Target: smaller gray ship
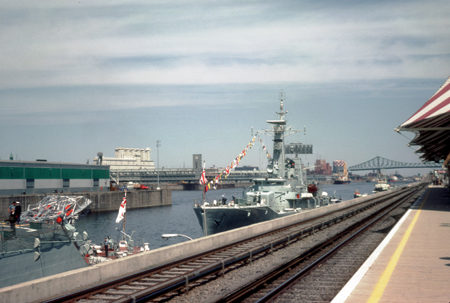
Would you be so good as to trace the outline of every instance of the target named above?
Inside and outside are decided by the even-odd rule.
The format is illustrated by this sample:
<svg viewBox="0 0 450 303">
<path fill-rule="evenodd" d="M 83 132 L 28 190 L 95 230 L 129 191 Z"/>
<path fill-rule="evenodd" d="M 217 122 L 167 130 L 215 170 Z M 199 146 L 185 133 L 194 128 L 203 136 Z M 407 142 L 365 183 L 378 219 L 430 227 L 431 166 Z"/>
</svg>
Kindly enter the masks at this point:
<svg viewBox="0 0 450 303">
<path fill-rule="evenodd" d="M 306 179 L 299 154 L 312 154 L 312 146 L 299 143 L 292 143 L 285 145 L 284 141 L 285 137 L 301 131 L 286 125 L 287 121 L 284 118 L 288 112 L 283 110 L 283 95 L 281 94 L 280 112 L 278 112 L 279 119 L 266 121 L 272 128 L 257 132 L 273 136 L 273 157 L 269 162 L 267 169 L 268 178 L 253 179 L 254 183 L 242 197 L 225 205 L 216 205 L 204 201 L 202 205 L 195 204 L 194 211 L 203 230 L 205 235 L 209 235 L 298 213 L 298 212 L 318 208 L 332 203 L 326 192 L 321 192 L 315 184 L 306 185 L 304 181 Z M 285 154 L 294 154 L 294 158 L 288 158 Z"/>
<path fill-rule="evenodd" d="M 88 266 L 81 250 L 88 236 L 86 232 L 78 233 L 73 224 L 76 219 L 86 213 L 92 201 L 80 196 L 53 196 L 47 196 L 37 204 L 29 206 L 27 210 L 22 212 L 20 224 L 14 225 L 4 224 L 0 225 L 0 267 L 2 271 L 0 278 L 0 288 L 76 269 Z"/>
<path fill-rule="evenodd" d="M 149 250 L 148 243 L 144 243 L 144 247 L 135 247 L 132 237 L 134 230 L 130 235 L 125 233 L 125 222 L 122 230 L 118 230 L 121 240 L 115 241 L 109 238 L 107 247 L 110 254 L 106 254 L 105 246 L 93 244 L 85 231 L 81 233 L 76 230 L 75 222 L 89 212 L 89 207 L 92 201 L 82 196 L 69 196 L 52 195 L 44 197 L 38 204 L 29 205 L 27 210 L 20 215 L 20 224 L 0 224 L 0 267 L 2 271 L 0 278 L 0 288 L 76 269 L 128 256 Z M 126 196 L 120 206 L 119 217 L 124 218 L 125 212 Z"/>
</svg>

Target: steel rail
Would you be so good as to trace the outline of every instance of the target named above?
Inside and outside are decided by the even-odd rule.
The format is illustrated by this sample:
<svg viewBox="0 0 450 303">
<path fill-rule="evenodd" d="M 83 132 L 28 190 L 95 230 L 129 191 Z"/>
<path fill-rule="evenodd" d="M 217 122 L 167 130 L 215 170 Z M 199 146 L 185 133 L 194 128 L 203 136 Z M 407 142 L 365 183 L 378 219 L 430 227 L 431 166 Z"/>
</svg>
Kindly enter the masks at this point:
<svg viewBox="0 0 450 303">
<path fill-rule="evenodd" d="M 303 262 L 332 244 L 347 234 L 357 226 L 362 225 L 361 221 L 354 224 L 341 233 L 323 242 L 318 244 L 294 259 L 271 270 L 259 279 L 246 284 L 232 292 L 223 296 L 215 298 L 214 302 L 239 302 L 251 295 L 254 291 L 271 282 L 278 278 L 286 272 L 291 270 L 294 267 Z M 422 189 L 419 188 L 413 192 L 407 193 L 400 198 L 402 202 L 393 202 L 401 204 L 415 195 L 415 194 Z M 377 213 L 371 215 L 364 220 L 364 223 L 373 218 L 381 211 L 391 208 L 392 202 L 391 205 L 385 207 Z M 323 258 L 322 261 L 317 262 L 323 262 Z"/>
<path fill-rule="evenodd" d="M 303 269 L 285 281 L 280 285 L 268 293 L 257 301 L 257 303 L 267 302 L 271 302 L 277 298 L 280 294 L 299 280 L 307 275 L 316 268 L 335 254 L 342 248 L 347 245 L 369 228 L 408 200 L 415 195 L 416 191 L 400 199 L 401 200 L 388 207 L 382 210 L 382 213 L 377 215 L 363 226 L 354 232 L 347 238 L 332 249 Z M 346 230 L 346 232 L 355 229 L 355 225 L 362 225 L 358 222 Z"/>
<path fill-rule="evenodd" d="M 298 237 L 302 237 L 310 234 L 317 230 L 321 229 L 331 223 L 334 223 L 348 217 L 368 208 L 366 206 L 355 210 L 345 215 L 336 217 L 333 219 L 325 222 L 321 222 L 295 233 L 287 235 L 250 250 L 231 257 L 226 258 L 213 264 L 209 265 L 202 270 L 197 271 L 195 275 L 187 275 L 165 282 L 168 283 L 158 287 L 146 289 L 135 293 L 131 296 L 114 301 L 115 303 L 136 302 L 143 302 L 154 299 L 163 294 L 185 286 L 187 291 L 189 282 L 202 278 L 209 275 L 217 273 L 221 271 L 224 275 L 224 268 L 240 262 L 248 260 L 253 256 L 263 253 L 272 252 L 276 248 L 282 246 Z M 408 193 L 401 193 L 404 195 L 408 195 Z M 333 238 L 330 242 L 335 242 Z M 323 246 L 319 249 L 322 250 Z"/>
</svg>

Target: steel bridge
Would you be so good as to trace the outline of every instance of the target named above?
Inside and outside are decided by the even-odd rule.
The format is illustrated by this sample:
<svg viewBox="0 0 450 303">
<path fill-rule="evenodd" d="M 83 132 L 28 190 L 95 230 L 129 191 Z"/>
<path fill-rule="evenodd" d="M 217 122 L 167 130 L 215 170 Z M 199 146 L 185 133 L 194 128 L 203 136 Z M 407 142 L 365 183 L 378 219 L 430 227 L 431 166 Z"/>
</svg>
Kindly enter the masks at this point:
<svg viewBox="0 0 450 303">
<path fill-rule="evenodd" d="M 129 182 L 156 183 L 158 179 L 162 183 L 174 183 L 178 182 L 193 183 L 198 183 L 201 172 L 200 170 L 186 169 L 163 169 L 159 170 L 122 170 L 118 171 L 114 170 L 109 171 L 111 179 L 117 182 Z M 244 182 L 251 181 L 256 178 L 261 178 L 269 176 L 266 171 L 232 171 L 225 181 L 240 182 Z M 209 181 L 213 180 L 220 172 L 218 169 L 214 170 L 208 169 L 206 172 L 206 176 Z"/>
<path fill-rule="evenodd" d="M 353 171 L 371 170 L 375 170 L 379 173 L 385 169 L 394 169 L 415 168 L 429 168 L 431 169 L 442 168 L 442 162 L 434 163 L 436 162 L 418 163 L 411 163 L 396 161 L 378 156 L 361 164 L 348 167 L 348 170 Z"/>
</svg>

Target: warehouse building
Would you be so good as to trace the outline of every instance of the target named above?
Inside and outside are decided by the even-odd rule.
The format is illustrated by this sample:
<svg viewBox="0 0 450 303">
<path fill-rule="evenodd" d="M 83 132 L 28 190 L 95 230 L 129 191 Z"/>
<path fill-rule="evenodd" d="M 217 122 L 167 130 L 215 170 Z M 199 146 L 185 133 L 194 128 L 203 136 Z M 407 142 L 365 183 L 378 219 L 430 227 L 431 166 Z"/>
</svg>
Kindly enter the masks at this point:
<svg viewBox="0 0 450 303">
<path fill-rule="evenodd" d="M 155 170 L 155 165 L 153 160 L 151 160 L 151 148 L 142 149 L 144 148 L 115 148 L 115 158 L 107 157 L 103 156 L 103 152 L 99 152 L 96 157 L 93 158 L 93 163 L 100 165 L 105 165 L 110 166 L 111 171 L 138 170 Z"/>
<path fill-rule="evenodd" d="M 109 191 L 110 179 L 109 173 L 110 171 L 110 166 L 104 166 L 84 164 L 80 164 L 47 162 L 44 160 L 30 161 L 0 160 L 0 195 L 9 195 L 62 192 L 66 193 L 96 191 Z"/>
</svg>

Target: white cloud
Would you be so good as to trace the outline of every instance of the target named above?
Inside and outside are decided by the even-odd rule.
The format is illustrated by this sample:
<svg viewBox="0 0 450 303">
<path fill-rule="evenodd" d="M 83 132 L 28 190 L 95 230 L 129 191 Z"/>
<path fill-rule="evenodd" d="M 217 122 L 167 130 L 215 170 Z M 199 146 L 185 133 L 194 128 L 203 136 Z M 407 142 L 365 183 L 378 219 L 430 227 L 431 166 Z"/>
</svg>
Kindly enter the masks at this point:
<svg viewBox="0 0 450 303">
<path fill-rule="evenodd" d="M 0 77 L 0 88 L 117 84 L 160 84 L 167 83 L 190 84 L 296 81 L 338 81 L 361 78 L 368 79 L 439 77 L 447 74 L 450 66 L 448 58 L 450 46 L 447 30 L 450 24 L 447 6 L 439 6 L 440 2 L 387 3 L 340 7 L 336 5 L 320 9 L 305 6 L 289 12 L 287 7 L 268 4 L 263 5 L 229 2 L 225 5 L 199 2 L 164 2 L 148 5 L 144 2 L 99 1 L 94 4 L 72 2 L 61 4 L 57 1 L 45 4 L 34 4 L 13 9 L 10 1 L 4 7 L 3 16 L 9 16 L 0 30 L 0 42 L 2 46 Z M 444 71 L 436 74 L 436 68 Z"/>
</svg>

